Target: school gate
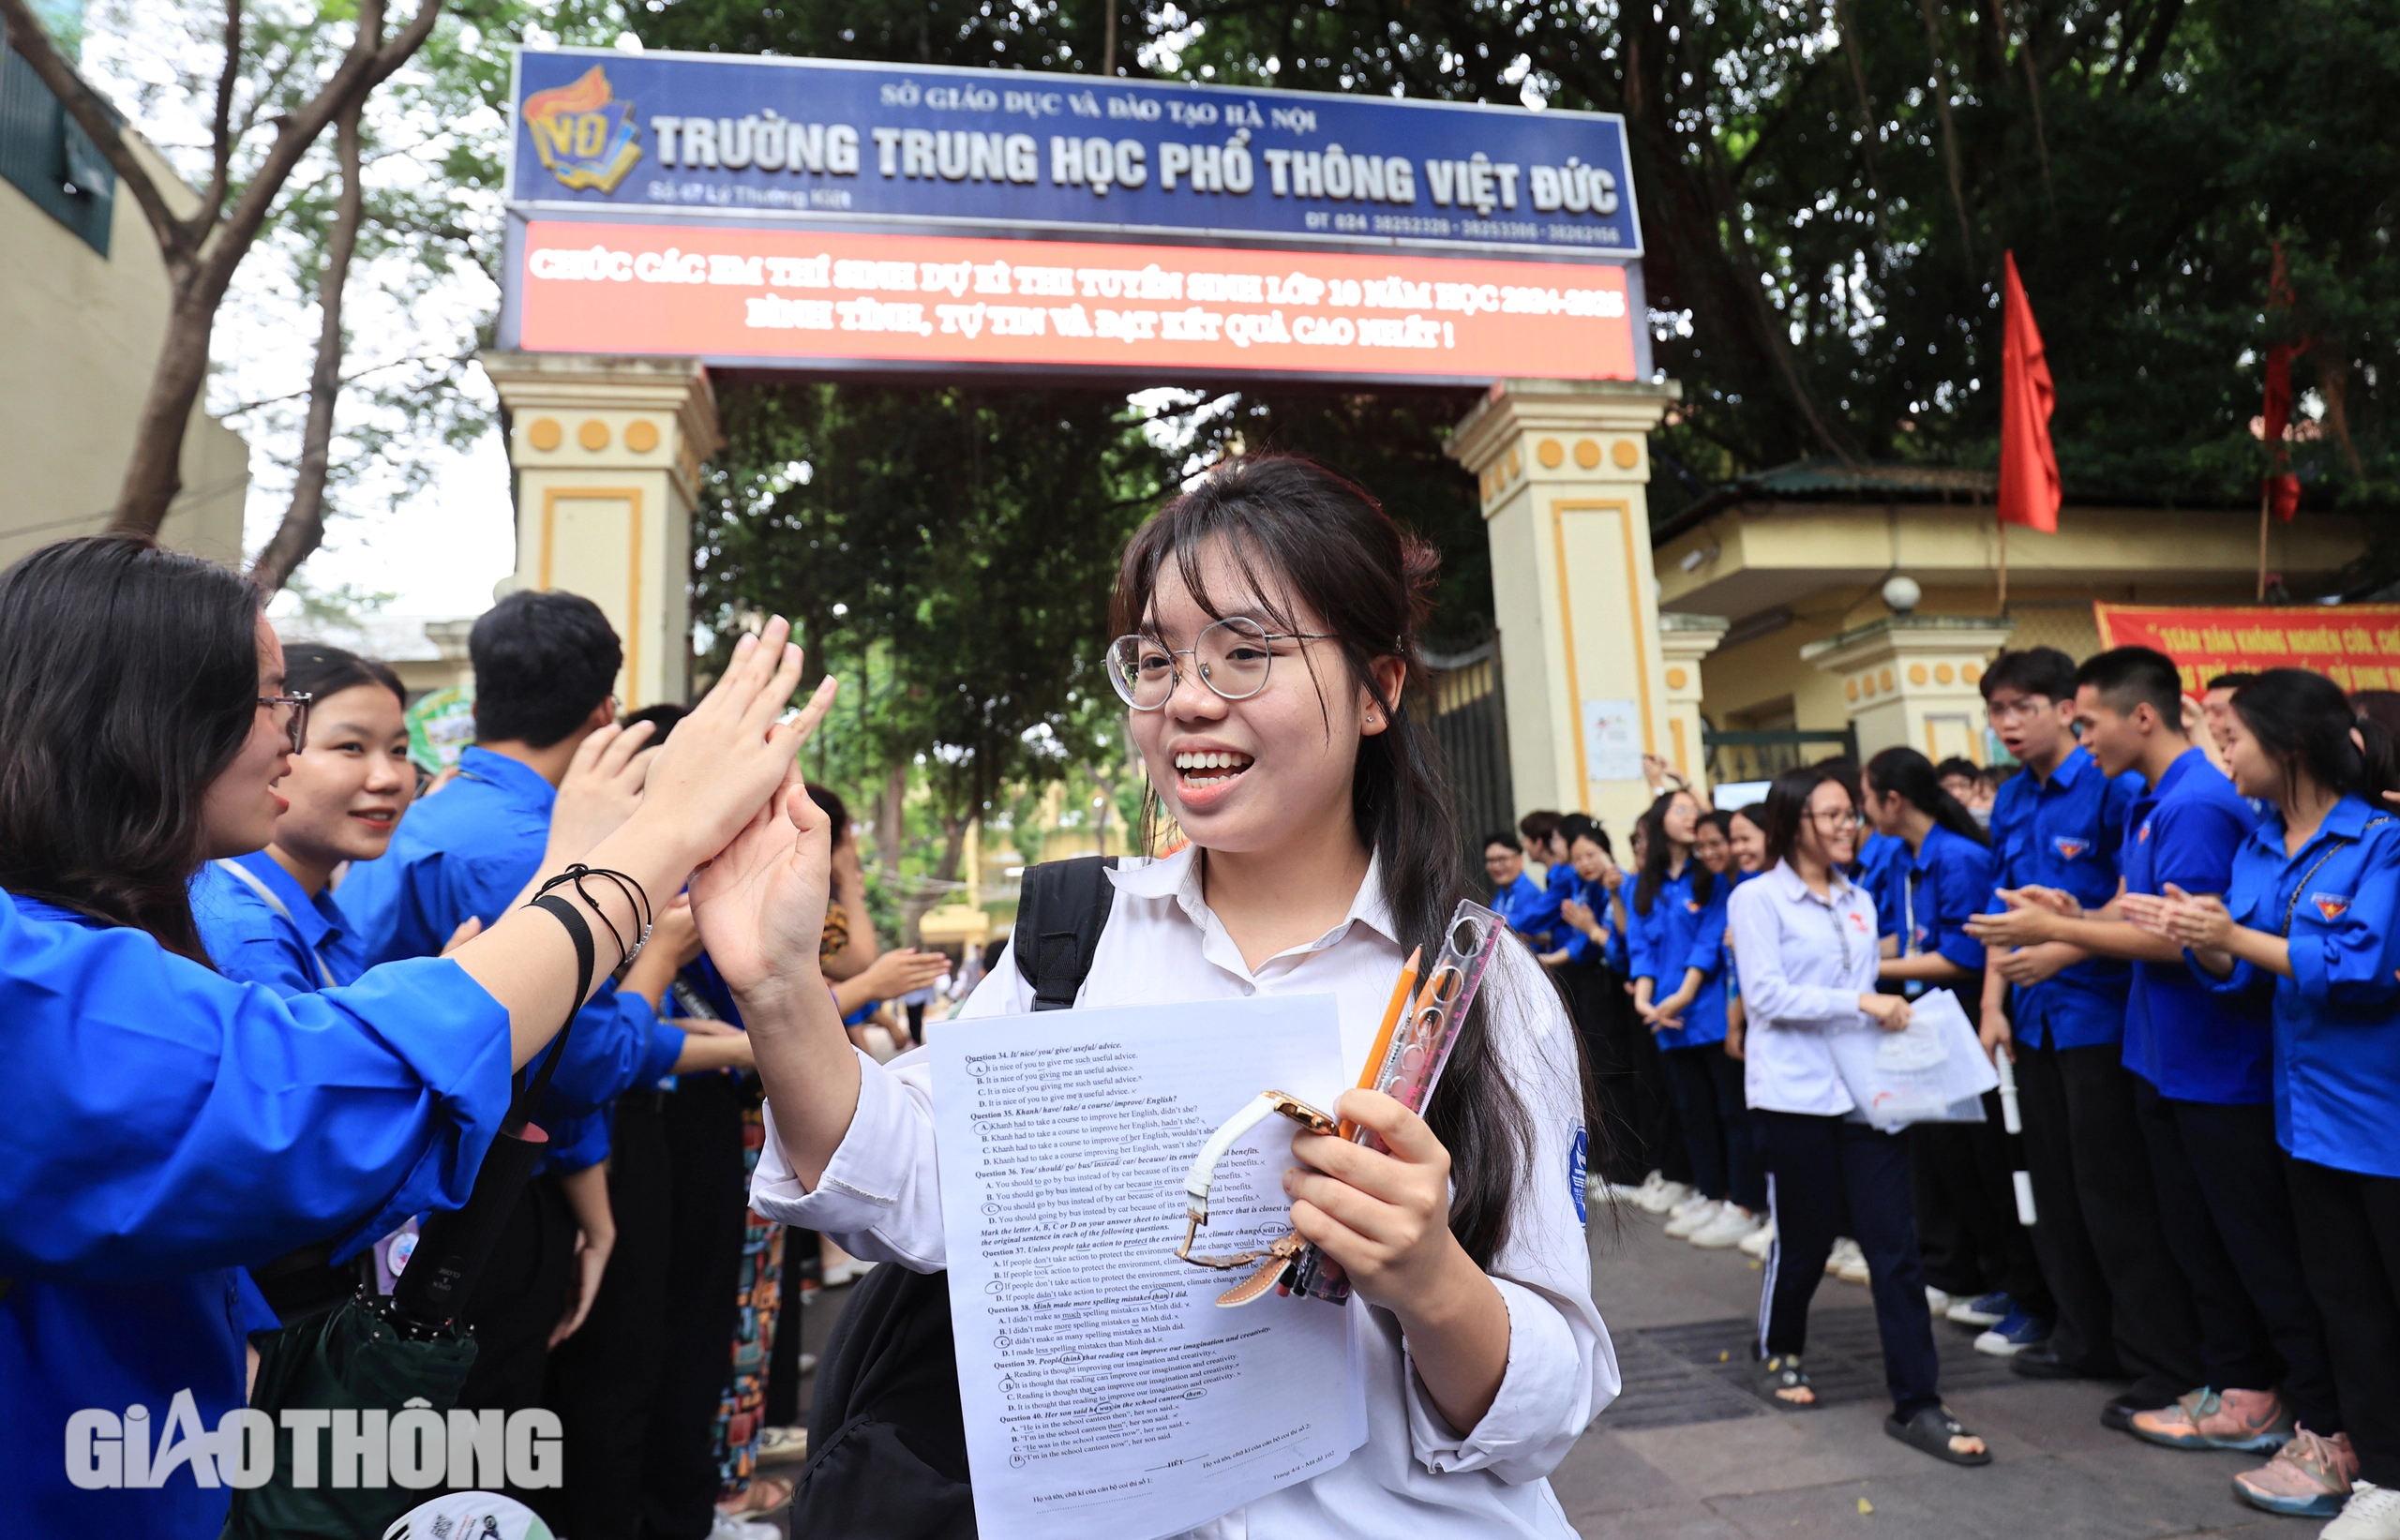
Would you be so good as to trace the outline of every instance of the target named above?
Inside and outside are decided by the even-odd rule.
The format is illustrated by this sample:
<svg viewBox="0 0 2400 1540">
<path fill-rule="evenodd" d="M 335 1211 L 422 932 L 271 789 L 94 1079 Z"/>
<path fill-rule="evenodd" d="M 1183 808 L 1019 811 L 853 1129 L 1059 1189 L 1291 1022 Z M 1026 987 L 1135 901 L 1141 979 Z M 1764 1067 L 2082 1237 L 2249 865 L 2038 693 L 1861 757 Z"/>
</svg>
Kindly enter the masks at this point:
<svg viewBox="0 0 2400 1540">
<path fill-rule="evenodd" d="M 983 375 L 1135 388 L 1266 381 L 1488 385 L 1450 449 L 1478 481 L 1491 545 L 1512 805 L 1574 808 L 1628 819 L 1647 803 L 1640 755 L 1654 751 L 1700 776 L 1697 665 L 1722 629 L 1659 625 L 1647 509 L 1648 437 L 1676 392 L 1652 380 L 1639 229 L 1622 120 L 1608 115 L 1013 72 L 691 54 L 560 50 L 518 53 L 500 347 L 482 360 L 508 411 L 518 513 L 518 583 L 592 596 L 626 638 L 623 700 L 683 699 L 689 684 L 688 536 L 701 463 L 718 444 L 710 370 L 829 377 Z"/>
</svg>

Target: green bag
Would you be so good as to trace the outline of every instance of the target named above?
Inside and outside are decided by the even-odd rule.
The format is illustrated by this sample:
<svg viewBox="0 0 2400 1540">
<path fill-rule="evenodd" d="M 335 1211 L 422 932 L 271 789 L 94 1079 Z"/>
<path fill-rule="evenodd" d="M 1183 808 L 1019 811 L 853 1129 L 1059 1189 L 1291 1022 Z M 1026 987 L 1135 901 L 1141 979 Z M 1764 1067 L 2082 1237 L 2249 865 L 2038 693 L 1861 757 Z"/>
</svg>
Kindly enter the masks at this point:
<svg viewBox="0 0 2400 1540">
<path fill-rule="evenodd" d="M 470 1332 L 455 1323 L 430 1335 L 403 1331 L 392 1320 L 389 1300 L 360 1293 L 332 1309 L 259 1338 L 262 1357 L 250 1403 L 277 1419 L 275 1474 L 263 1487 L 234 1490 L 222 1540 L 353 1540 L 382 1535 L 391 1523 L 435 1493 L 389 1480 L 381 1488 L 334 1488 L 327 1459 L 331 1439 L 318 1431 L 317 1485 L 294 1487 L 293 1431 L 281 1426 L 282 1409 L 298 1408 L 398 1413 L 414 1400 L 442 1418 L 454 1404 L 476 1356 L 477 1343 Z"/>
</svg>

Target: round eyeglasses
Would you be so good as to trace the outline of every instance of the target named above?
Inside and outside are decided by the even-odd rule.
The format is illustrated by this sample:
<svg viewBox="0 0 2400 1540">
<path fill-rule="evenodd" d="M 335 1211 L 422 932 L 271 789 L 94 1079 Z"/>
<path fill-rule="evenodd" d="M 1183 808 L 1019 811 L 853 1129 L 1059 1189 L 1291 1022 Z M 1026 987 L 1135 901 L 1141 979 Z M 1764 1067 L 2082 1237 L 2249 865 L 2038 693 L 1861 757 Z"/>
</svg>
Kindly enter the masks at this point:
<svg viewBox="0 0 2400 1540">
<path fill-rule="evenodd" d="M 1266 687 L 1273 656 L 1272 642 L 1288 639 L 1330 639 L 1332 633 L 1271 633 L 1248 617 L 1231 617 L 1212 622 L 1199 633 L 1192 649 L 1170 649 L 1154 637 L 1133 634 L 1119 637 L 1108 648 L 1106 671 L 1118 695 L 1136 711 L 1162 709 L 1183 679 L 1178 657 L 1190 657 L 1198 679 L 1222 699 L 1242 700 L 1255 695 Z"/>
</svg>

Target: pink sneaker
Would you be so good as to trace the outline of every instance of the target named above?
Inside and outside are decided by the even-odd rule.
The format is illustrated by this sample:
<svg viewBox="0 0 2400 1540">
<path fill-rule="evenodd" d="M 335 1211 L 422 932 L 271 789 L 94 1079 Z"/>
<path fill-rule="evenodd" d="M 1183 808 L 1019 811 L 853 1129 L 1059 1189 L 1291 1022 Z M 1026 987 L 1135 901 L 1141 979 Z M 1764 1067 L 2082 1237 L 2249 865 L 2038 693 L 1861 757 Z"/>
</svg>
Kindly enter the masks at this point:
<svg viewBox="0 0 2400 1540">
<path fill-rule="evenodd" d="M 2346 1432 L 2324 1438 L 2299 1426 L 2291 1438 L 2266 1466 L 2237 1475 L 2232 1482 L 2237 1495 L 2253 1505 L 2270 1512 L 2291 1516 L 2331 1518 L 2340 1513 L 2352 1488 L 2359 1464 Z"/>
<path fill-rule="evenodd" d="M 2130 1430 L 2144 1441 L 2171 1447 L 2263 1452 L 2278 1449 L 2293 1437 L 2292 1420 L 2274 1391 L 2237 1390 L 2204 1390 L 2187 1394 L 2171 1406 L 2134 1414 Z"/>
</svg>

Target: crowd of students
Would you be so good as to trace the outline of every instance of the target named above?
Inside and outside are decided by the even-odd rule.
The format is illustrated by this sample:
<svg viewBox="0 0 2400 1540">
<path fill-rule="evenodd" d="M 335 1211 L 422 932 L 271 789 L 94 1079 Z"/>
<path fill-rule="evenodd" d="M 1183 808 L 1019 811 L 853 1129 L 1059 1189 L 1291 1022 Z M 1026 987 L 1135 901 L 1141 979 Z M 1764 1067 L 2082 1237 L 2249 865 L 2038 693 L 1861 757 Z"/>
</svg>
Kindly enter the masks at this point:
<svg viewBox="0 0 2400 1540">
<path fill-rule="evenodd" d="M 1556 973 L 1583 1035 L 1611 1130 L 1612 1191 L 1702 1249 L 1739 1246 L 1766 1259 L 1757 1359 L 1762 1391 L 1797 1409 L 1816 1404 L 1805 1357 L 1807 1303 L 1823 1273 L 1871 1285 L 1898 1438 L 1963 1464 L 1989 1455 L 1940 1404 L 1933 1316 L 1980 1329 L 1973 1345 L 2028 1376 L 2105 1383 L 2102 1421 L 2154 1444 L 2272 1456 L 2233 1483 L 2241 1498 L 2270 1512 L 2327 1518 L 2327 1540 L 2400 1537 L 2400 786 L 2384 701 L 2296 669 L 2217 677 L 2194 699 L 2165 655 L 2123 647 L 2083 663 L 2038 647 L 2000 655 L 1980 680 L 1991 725 L 2013 767 L 1932 762 L 1910 748 L 1786 770 L 1755 804 L 1710 811 L 1671 775 L 1633 830 L 1631 875 L 1589 817 L 1535 812 L 1484 845 L 1495 905 Z M 1982 1121 L 1923 1123 L 1888 1135 L 1867 1125 L 1827 1051 L 1831 1033 L 1906 1027 L 1912 999 L 1948 989 L 2012 1076 L 2022 1112 L 2021 1159 L 1991 1093 Z"/>
</svg>

